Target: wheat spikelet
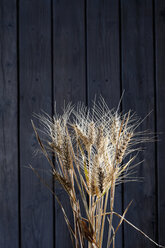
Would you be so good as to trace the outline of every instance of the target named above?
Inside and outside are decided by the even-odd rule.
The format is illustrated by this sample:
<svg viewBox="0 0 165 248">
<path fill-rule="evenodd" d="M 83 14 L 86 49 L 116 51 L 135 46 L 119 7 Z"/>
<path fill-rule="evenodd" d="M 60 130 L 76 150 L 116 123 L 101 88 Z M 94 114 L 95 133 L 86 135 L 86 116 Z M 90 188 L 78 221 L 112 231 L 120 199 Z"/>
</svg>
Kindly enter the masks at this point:
<svg viewBox="0 0 165 248">
<path fill-rule="evenodd" d="M 98 127 L 97 132 L 97 141 L 96 142 L 98 154 L 100 153 L 100 155 L 103 151 L 104 143 L 104 129 L 103 125 L 102 125 Z"/>
<path fill-rule="evenodd" d="M 74 127 L 77 137 L 79 137 L 80 141 L 81 139 L 82 141 L 87 148 L 89 145 L 89 141 L 87 136 L 75 125 L 74 126 Z"/>
<path fill-rule="evenodd" d="M 62 128 L 58 120 L 57 120 L 55 124 L 56 126 L 56 131 L 57 139 L 56 137 L 57 141 L 56 141 L 59 147 L 61 147 L 63 142 L 62 136 L 63 132 L 62 133 Z"/>
<path fill-rule="evenodd" d="M 71 183 L 65 178 L 54 170 L 53 171 L 53 175 L 55 179 L 56 180 L 64 187 L 67 192 L 70 192 L 72 188 Z"/>
<path fill-rule="evenodd" d="M 98 167 L 98 185 L 101 195 L 103 193 L 104 189 L 104 184 L 105 174 L 102 168 L 100 167 Z"/>
<path fill-rule="evenodd" d="M 61 155 L 62 154 L 61 149 L 61 148 L 57 146 L 54 142 L 48 142 L 48 144 L 51 148 L 54 153 L 57 154 Z"/>
<path fill-rule="evenodd" d="M 62 158 L 63 164 L 65 169 L 67 170 L 71 169 L 71 165 L 72 161 L 71 155 L 68 142 L 67 136 L 64 136 L 63 140 L 62 149 Z"/>
<path fill-rule="evenodd" d="M 111 136 L 110 136 L 112 144 L 115 146 L 116 146 L 117 142 L 118 134 L 120 129 L 121 123 L 121 122 L 118 116 L 117 117 L 117 113 L 116 113 L 113 119 L 111 126 Z"/>
<path fill-rule="evenodd" d="M 89 124 L 88 139 L 91 145 L 94 144 L 95 140 L 95 123 L 93 121 L 89 123 Z"/>
<path fill-rule="evenodd" d="M 118 145 L 116 155 L 116 160 L 117 164 L 120 164 L 122 162 L 125 152 L 127 148 L 127 146 L 130 140 L 133 135 L 132 133 L 125 133 L 121 138 Z"/>
</svg>

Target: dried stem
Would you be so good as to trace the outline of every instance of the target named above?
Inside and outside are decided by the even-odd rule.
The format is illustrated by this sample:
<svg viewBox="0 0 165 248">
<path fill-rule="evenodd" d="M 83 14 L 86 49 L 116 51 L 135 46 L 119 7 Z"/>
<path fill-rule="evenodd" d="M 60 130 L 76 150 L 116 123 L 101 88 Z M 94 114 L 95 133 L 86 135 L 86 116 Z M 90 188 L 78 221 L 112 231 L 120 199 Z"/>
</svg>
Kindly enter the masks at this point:
<svg viewBox="0 0 165 248">
<path fill-rule="evenodd" d="M 107 248 L 111 247 L 110 246 L 111 232 L 112 227 L 113 213 L 114 204 L 115 188 L 115 175 L 114 173 L 112 180 L 112 184 L 110 192 L 110 209 L 111 211 L 109 223 L 109 228 L 108 235 Z"/>
</svg>

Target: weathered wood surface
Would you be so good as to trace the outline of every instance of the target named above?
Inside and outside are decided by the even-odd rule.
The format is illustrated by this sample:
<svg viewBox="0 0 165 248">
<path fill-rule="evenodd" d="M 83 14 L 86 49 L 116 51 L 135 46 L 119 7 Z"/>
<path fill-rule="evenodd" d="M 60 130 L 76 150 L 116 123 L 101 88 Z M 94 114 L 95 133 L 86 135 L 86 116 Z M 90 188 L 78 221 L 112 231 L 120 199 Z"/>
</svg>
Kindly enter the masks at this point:
<svg viewBox="0 0 165 248">
<path fill-rule="evenodd" d="M 165 117 L 164 113 L 165 107 L 165 102 L 164 98 L 165 94 L 165 72 L 164 68 L 165 60 L 165 45 L 164 47 L 165 41 L 165 2 L 161 0 L 155 2 L 155 52 L 156 62 L 155 66 L 156 74 L 156 109 L 157 113 L 156 117 L 157 131 L 159 134 L 159 141 L 157 145 L 157 163 L 158 179 L 157 177 L 158 186 L 157 184 L 158 190 L 157 200 L 158 202 L 158 239 L 161 244 L 165 244 L 165 189 L 164 185 L 165 175 L 165 165 L 164 167 L 165 155 L 164 149 L 165 145 Z"/>
<path fill-rule="evenodd" d="M 149 112 L 155 108 L 154 103 L 155 103 L 154 94 L 154 72 L 153 29 L 153 7 L 150 1 L 133 1 L 129 0 L 127 1 L 122 1 L 121 6 L 121 25 L 122 69 L 122 86 L 125 91 L 125 96 L 123 100 L 123 110 L 127 111 L 130 109 L 134 110 L 140 117 L 144 118 Z M 124 206 L 126 207 L 133 198 L 133 202 L 126 217 L 139 228 L 155 240 L 156 236 L 156 222 L 157 224 L 155 189 L 156 191 L 155 173 L 156 169 L 155 165 L 155 146 L 154 142 L 149 144 L 145 144 L 146 150 L 138 155 L 136 162 L 145 159 L 143 163 L 137 167 L 137 173 L 136 175 L 138 178 L 143 177 L 143 182 L 129 182 L 124 185 Z M 153 247 L 155 246 L 142 236 L 137 234 L 138 233 L 126 224 L 125 223 L 124 232 L 124 243 L 125 247 Z M 140 126 L 139 131 L 150 129 L 153 133 L 155 130 L 155 111 L 153 111 Z"/>
<path fill-rule="evenodd" d="M 53 62 L 54 86 L 54 101 L 56 101 L 57 107 L 57 111 L 61 112 L 64 105 L 64 99 L 67 104 L 71 100 L 73 104 L 79 101 L 86 102 L 86 93 L 85 70 L 85 43 L 84 16 L 84 1 L 71 0 L 68 5 L 68 0 L 63 0 L 61 1 L 54 1 L 53 10 L 53 56 L 54 64 Z M 57 202 L 55 205 L 55 234 L 56 238 L 55 241 L 56 247 L 67 248 L 72 247 L 70 236 L 66 223 L 65 223 L 61 209 Z M 60 200 L 64 206 L 68 215 L 69 219 L 73 220 L 70 203 L 66 194 L 59 185 L 56 184 L 56 193 Z"/>
<path fill-rule="evenodd" d="M 110 108 L 117 107 L 120 97 L 121 92 L 120 83 L 120 29 L 119 6 L 119 2 L 113 0 L 109 1 L 89 0 L 87 3 L 86 16 L 87 38 L 87 74 L 88 96 L 88 100 L 90 105 L 92 100 L 96 97 L 94 96 L 97 95 L 97 99 L 99 99 L 100 95 L 105 99 Z M 115 208 L 118 213 L 122 213 L 122 190 L 121 185 L 116 188 L 116 195 Z M 116 247 L 122 247 L 122 229 L 120 229 L 117 236 L 116 243 Z M 108 228 L 109 224 L 106 221 L 105 229 L 105 233 L 104 238 L 103 247 L 106 247 Z M 118 219 L 114 218 L 116 227 Z"/>
<path fill-rule="evenodd" d="M 34 151 L 39 147 L 30 121 L 33 117 L 33 113 L 41 113 L 41 109 L 51 114 L 52 108 L 52 103 L 51 92 L 52 88 L 51 67 L 51 8 L 50 1 L 25 1 L 23 0 L 19 2 L 19 57 L 20 87 L 20 155 L 21 181 L 20 185 L 21 221 L 21 248 L 39 247 L 42 248 L 48 247 L 52 248 L 53 246 L 54 235 L 53 230 L 53 198 L 51 194 L 45 186 L 40 181 L 34 173 L 28 167 L 29 164 L 38 169 L 41 176 L 45 181 L 50 180 L 49 170 L 50 168 L 46 159 L 41 154 L 41 158 L 37 157 L 34 157 Z M 34 120 L 35 124 L 38 121 Z"/>
<path fill-rule="evenodd" d="M 30 121 L 34 112 L 39 113 L 42 109 L 52 115 L 54 100 L 57 104 L 57 111 L 61 111 L 64 100 L 73 102 L 84 101 L 90 106 L 95 94 L 103 96 L 110 107 L 117 107 L 122 91 L 126 90 L 121 108 L 125 111 L 132 109 L 143 118 L 153 109 L 153 111 L 142 124 L 140 130 L 148 129 L 159 132 L 160 142 L 147 144 L 145 152 L 139 155 L 139 160 L 145 158 L 144 163 L 137 167 L 137 177 L 143 177 L 143 182 L 131 182 L 118 189 L 115 205 L 116 209 L 120 214 L 130 201 L 135 199 L 126 217 L 150 236 L 165 245 L 165 202 L 164 185 L 165 169 L 164 165 L 165 123 L 164 112 L 165 74 L 164 69 L 165 45 L 165 4 L 163 0 L 68 0 L 16 0 L 6 1 L 2 0 L 0 4 L 0 57 L 1 61 L 0 74 L 0 227 L 0 248 L 18 248 L 72 247 L 69 234 L 61 210 L 54 200 L 51 194 L 27 166 L 31 163 L 35 168 L 40 168 L 39 173 L 53 188 L 51 175 L 47 171 L 49 165 L 45 159 L 33 156 L 33 152 L 38 146 Z M 151 243 L 126 224 L 118 233 L 116 243 L 116 248 L 141 247 L 154 247 Z M 59 186 L 55 185 L 56 192 L 63 204 L 70 218 L 72 218 L 67 197 Z"/>
<path fill-rule="evenodd" d="M 19 100 L 17 93 L 17 18 L 16 0 L 8 1 L 3 0 L 0 4 L 0 247 L 5 248 L 13 247 L 18 248 L 19 246 L 19 193 L 18 188 L 19 184 L 18 171 L 19 171 L 18 164 L 18 131 L 17 127 L 18 115 L 18 111 L 17 104 Z"/>
</svg>

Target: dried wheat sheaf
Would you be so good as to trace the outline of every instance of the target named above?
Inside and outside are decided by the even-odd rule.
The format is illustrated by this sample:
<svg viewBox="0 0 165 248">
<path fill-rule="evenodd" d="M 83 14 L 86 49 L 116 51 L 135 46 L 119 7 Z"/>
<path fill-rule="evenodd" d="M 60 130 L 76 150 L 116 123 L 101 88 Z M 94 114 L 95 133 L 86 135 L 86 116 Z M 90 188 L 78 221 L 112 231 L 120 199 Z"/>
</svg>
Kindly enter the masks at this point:
<svg viewBox="0 0 165 248">
<path fill-rule="evenodd" d="M 55 112 L 53 118 L 47 114 L 37 115 L 42 125 L 40 130 L 36 129 L 33 122 L 32 123 L 39 144 L 51 167 L 54 179 L 59 182 L 68 195 L 68 200 L 72 207 L 74 222 L 74 227 L 72 227 L 63 206 L 54 192 L 53 193 L 63 212 L 65 220 L 69 229 L 73 245 L 76 248 L 85 246 L 85 239 L 88 243 L 88 247 L 102 247 L 105 222 L 108 221 L 109 230 L 107 234 L 107 248 L 111 247 L 115 247 L 115 237 L 118 230 L 123 221 L 125 221 L 141 233 L 157 246 L 160 246 L 131 223 L 125 219 L 125 215 L 131 203 L 127 207 L 122 216 L 114 211 L 115 188 L 119 183 L 127 181 L 136 180 L 134 176 L 134 168 L 140 163 L 135 163 L 135 159 L 142 148 L 142 143 L 154 140 L 153 137 L 149 132 L 138 132 L 137 129 L 143 121 L 130 111 L 127 113 L 119 113 L 119 108 L 110 110 L 102 97 L 98 102 L 94 101 L 92 109 L 87 108 L 84 104 L 79 103 L 76 109 L 69 104 L 64 109 L 63 114 L 59 115 Z M 113 215 L 119 216 L 119 222 L 116 228 L 113 227 Z M 39 131 L 46 135 L 43 141 L 39 136 Z M 110 201 L 110 209 L 108 209 L 108 201 Z M 37 171 L 32 167 L 35 172 L 38 175 Z"/>
</svg>

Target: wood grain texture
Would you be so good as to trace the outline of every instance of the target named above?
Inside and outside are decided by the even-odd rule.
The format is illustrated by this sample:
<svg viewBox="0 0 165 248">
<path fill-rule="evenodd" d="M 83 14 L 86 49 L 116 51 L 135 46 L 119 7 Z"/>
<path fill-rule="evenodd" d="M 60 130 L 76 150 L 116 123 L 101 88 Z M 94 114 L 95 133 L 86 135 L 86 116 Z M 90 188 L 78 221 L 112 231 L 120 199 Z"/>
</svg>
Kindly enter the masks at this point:
<svg viewBox="0 0 165 248">
<path fill-rule="evenodd" d="M 156 48 L 155 52 L 156 56 L 156 85 L 157 93 L 156 97 L 157 101 L 157 132 L 160 133 L 159 136 L 160 141 L 158 142 L 157 147 L 158 154 L 157 158 L 158 180 L 158 221 L 159 239 L 159 243 L 163 245 L 165 245 L 165 234 L 164 236 L 165 230 L 165 195 L 164 190 L 165 168 L 164 164 L 165 158 L 164 148 L 165 144 L 165 118 L 164 114 L 165 104 L 164 98 L 165 94 L 165 72 L 164 68 L 165 60 L 165 46 L 164 48 L 165 40 L 165 2 L 161 0 L 157 0 L 159 1 L 155 1 L 155 40 L 156 44 L 155 48 Z"/>
<path fill-rule="evenodd" d="M 22 248 L 43 248 L 47 247 L 52 248 L 54 236 L 53 231 L 53 199 L 52 195 L 31 170 L 27 168 L 30 163 L 33 167 L 39 169 L 39 173 L 44 180 L 50 182 L 51 178 L 49 171 L 50 166 L 42 154 L 39 160 L 39 156 L 34 157 L 34 151 L 39 148 L 30 120 L 33 118 L 33 113 L 39 113 L 43 110 L 50 114 L 52 110 L 51 93 L 52 84 L 51 73 L 51 6 L 50 1 L 39 1 L 35 0 L 31 1 L 25 0 L 21 0 L 19 4 L 19 27 L 20 61 L 20 143 L 20 154 L 21 176 L 21 226 L 22 240 L 21 238 Z M 36 125 L 38 125 L 37 121 L 34 120 Z"/>
<path fill-rule="evenodd" d="M 86 102 L 86 93 L 85 70 L 85 40 L 84 36 L 85 32 L 84 27 L 84 1 L 70 0 L 72 1 L 62 0 L 61 1 L 55 0 L 53 6 L 53 56 L 54 64 L 53 62 L 54 84 L 54 101 L 56 101 L 57 106 L 57 110 L 60 114 L 64 105 L 64 99 L 67 104 L 70 100 L 73 103 L 80 101 Z M 65 223 L 62 212 L 58 204 L 56 202 L 55 208 L 55 212 L 56 228 L 55 232 L 56 240 L 56 247 L 66 248 L 73 247 L 70 238 L 67 226 Z M 73 219 L 69 201 L 67 196 L 60 186 L 56 184 L 56 188 L 55 190 L 57 195 L 65 208 L 71 223 Z"/>
<path fill-rule="evenodd" d="M 152 109 L 154 110 L 154 73 L 153 34 L 153 10 L 152 1 L 144 0 L 134 0 L 136 1 L 127 0 L 125 1 L 121 1 L 122 45 L 122 85 L 125 90 L 125 96 L 123 102 L 123 108 L 126 112 L 130 109 L 134 110 L 140 117 L 144 118 Z M 146 151 L 138 155 L 137 162 L 144 158 L 145 160 L 141 165 L 137 167 L 137 177 L 143 177 L 143 182 L 131 182 L 124 185 L 124 203 L 126 207 L 133 198 L 134 201 L 127 215 L 127 219 L 128 219 L 152 238 L 155 239 L 156 227 L 156 221 L 155 176 L 155 146 L 154 142 L 149 144 L 145 144 Z M 124 240 L 125 247 L 155 247 L 154 245 L 126 224 L 124 232 Z M 139 130 L 144 130 L 148 129 L 155 132 L 155 112 L 152 112 L 140 126 Z"/>
<path fill-rule="evenodd" d="M 19 246 L 19 229 L 18 196 L 18 142 L 17 115 L 18 117 L 17 104 L 18 99 L 17 96 L 17 24 L 16 20 L 17 16 L 16 1 L 12 0 L 13 1 L 1 1 L 0 12 L 0 247 L 5 248 L 13 247 L 18 248 Z"/>
<path fill-rule="evenodd" d="M 109 0 L 104 1 L 98 0 L 88 0 L 87 3 L 87 68 L 88 90 L 88 98 L 90 105 L 96 94 L 98 98 L 101 94 L 110 108 L 117 107 L 120 97 L 120 32 L 119 27 L 120 23 L 119 18 L 119 1 Z M 115 209 L 118 213 L 122 213 L 122 190 L 121 186 L 117 186 L 116 191 Z M 116 248 L 122 248 L 122 229 L 119 229 L 116 240 Z M 103 247 L 106 247 L 107 234 L 108 230 L 108 222 L 106 222 L 105 229 L 105 233 L 104 238 Z M 115 228 L 119 220 L 114 217 L 114 226 Z M 108 206 L 109 209 L 109 203 Z"/>
<path fill-rule="evenodd" d="M 164 65 L 165 51 L 165 0 L 39 0 L 2 0 L 0 4 L 0 153 L 0 248 L 34 248 L 64 248 L 72 247 L 68 230 L 60 208 L 50 193 L 31 170 L 27 168 L 30 163 L 35 167 L 44 179 L 52 187 L 52 178 L 48 171 L 50 167 L 45 159 L 41 156 L 33 157 L 33 151 L 39 148 L 30 121 L 33 117 L 33 112 L 40 113 L 42 109 L 50 114 L 55 100 L 57 104 L 57 111 L 61 112 L 65 100 L 74 102 L 83 101 L 91 105 L 93 98 L 101 94 L 111 108 L 117 106 L 121 93 L 125 88 L 125 93 L 122 105 L 123 111 L 134 110 L 143 119 L 152 109 L 154 110 L 141 126 L 140 130 L 150 129 L 152 131 L 160 132 L 158 143 L 146 144 L 146 151 L 140 154 L 137 162 L 145 157 L 145 162 L 137 168 L 137 177 L 143 177 L 143 182 L 134 182 L 125 184 L 123 193 L 121 187 L 117 187 L 115 210 L 120 213 L 133 198 L 133 203 L 125 217 L 154 239 L 159 239 L 159 243 L 165 246 L 165 204 L 164 183 L 165 171 L 164 162 L 165 119 L 164 115 L 165 75 Z M 147 248 L 154 247 L 151 243 L 126 224 L 124 224 L 124 233 L 121 228 L 116 238 L 116 248 L 143 247 Z M 63 204 L 72 223 L 73 219 L 67 196 L 60 187 L 56 184 L 56 192 Z M 122 192 L 124 198 L 122 207 Z"/>
</svg>

